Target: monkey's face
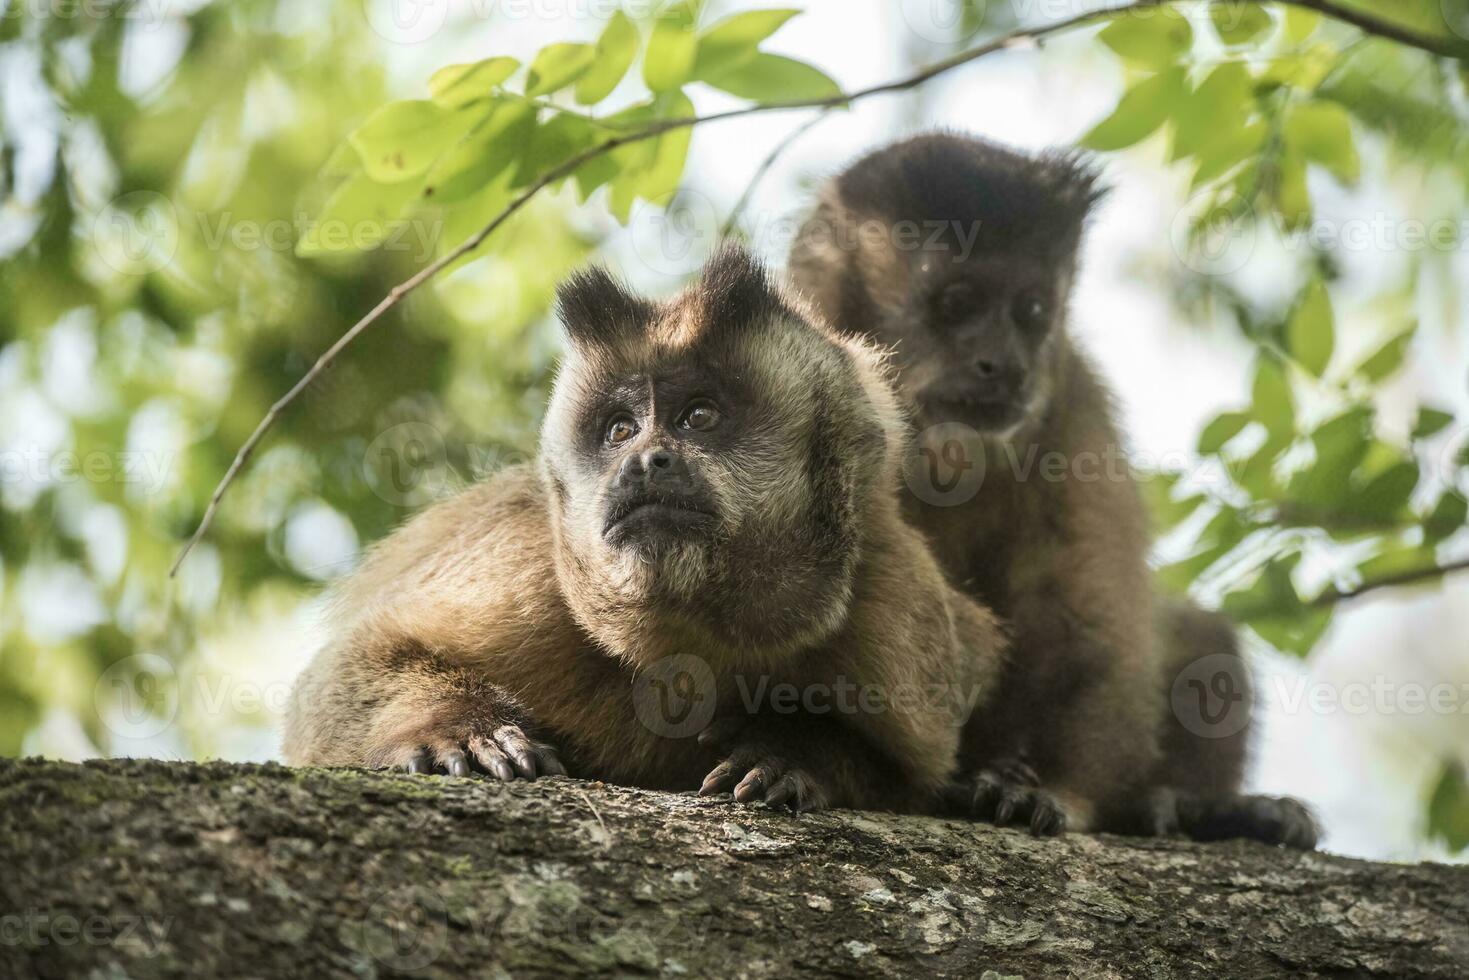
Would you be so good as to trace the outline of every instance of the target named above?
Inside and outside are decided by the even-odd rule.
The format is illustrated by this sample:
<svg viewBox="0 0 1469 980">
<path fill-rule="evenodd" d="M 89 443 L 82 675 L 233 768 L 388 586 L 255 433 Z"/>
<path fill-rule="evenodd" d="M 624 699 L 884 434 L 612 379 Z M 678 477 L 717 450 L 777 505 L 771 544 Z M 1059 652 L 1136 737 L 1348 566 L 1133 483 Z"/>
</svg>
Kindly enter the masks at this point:
<svg viewBox="0 0 1469 980">
<path fill-rule="evenodd" d="M 712 262 L 701 281 L 669 303 L 655 304 L 634 296 L 600 270 L 582 274 L 563 287 L 559 306 L 572 343 L 555 384 L 542 433 L 541 464 L 549 493 L 558 573 L 577 620 L 616 653 L 641 657 L 651 643 L 680 641 L 766 653 L 795 648 L 835 626 L 847 600 L 859 536 L 855 523 L 890 454 L 888 435 L 846 349 L 800 317 L 747 253 L 727 250 Z"/>
<path fill-rule="evenodd" d="M 919 269 L 907 306 L 895 317 L 896 349 L 904 385 L 927 424 L 958 420 L 985 434 L 1006 435 L 1040 413 L 1047 401 L 1065 291 L 1052 270 L 1018 258 L 978 257 L 959 263 L 937 260 Z"/>
</svg>

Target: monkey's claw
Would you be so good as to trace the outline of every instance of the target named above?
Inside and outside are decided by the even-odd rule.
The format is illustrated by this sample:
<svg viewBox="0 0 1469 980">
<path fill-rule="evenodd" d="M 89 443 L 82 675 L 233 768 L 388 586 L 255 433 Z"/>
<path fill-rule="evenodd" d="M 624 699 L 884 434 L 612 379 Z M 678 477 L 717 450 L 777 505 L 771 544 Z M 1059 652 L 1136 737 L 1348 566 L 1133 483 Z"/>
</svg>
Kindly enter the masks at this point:
<svg viewBox="0 0 1469 980">
<path fill-rule="evenodd" d="M 762 802 L 773 807 L 788 807 L 798 812 L 808 812 L 829 807 L 829 796 L 816 779 L 805 770 L 780 757 L 751 748 L 737 748 L 732 755 L 708 774 L 699 790 L 699 796 L 709 796 L 728 792 L 733 786 L 733 797 L 738 802 L 748 804 Z"/>
<path fill-rule="evenodd" d="M 506 724 L 497 728 L 488 736 L 474 735 L 462 740 L 444 739 L 412 749 L 403 767 L 408 773 L 465 777 L 477 774 L 487 774 L 503 781 L 519 778 L 533 780 L 539 775 L 565 775 L 566 771 L 552 745 L 530 739 L 518 725 Z"/>
<path fill-rule="evenodd" d="M 1039 779 L 1033 770 L 1023 762 L 1012 760 L 981 770 L 972 777 L 967 786 L 961 784 L 952 795 L 965 815 L 992 822 L 998 826 L 1017 824 L 1028 825 L 1034 836 L 1056 836 L 1066 831 L 1068 820 L 1065 808 L 1058 799 L 1039 785 Z"/>
</svg>

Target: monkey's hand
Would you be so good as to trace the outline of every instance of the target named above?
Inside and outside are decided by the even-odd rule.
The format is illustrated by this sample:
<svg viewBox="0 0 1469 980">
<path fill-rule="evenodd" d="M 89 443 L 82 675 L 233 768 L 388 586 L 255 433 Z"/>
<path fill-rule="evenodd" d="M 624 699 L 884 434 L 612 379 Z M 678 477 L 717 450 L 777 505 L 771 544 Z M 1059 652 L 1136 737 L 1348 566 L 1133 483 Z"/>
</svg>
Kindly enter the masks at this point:
<svg viewBox="0 0 1469 980">
<path fill-rule="evenodd" d="M 1034 836 L 1054 836 L 1065 832 L 1068 823 L 1066 807 L 1059 799 L 1042 787 L 1035 771 L 1019 757 L 997 759 L 990 765 L 966 777 L 962 776 L 952 784 L 945 795 L 951 807 L 958 813 L 1004 826 L 1014 823 L 1028 826 Z"/>
<path fill-rule="evenodd" d="M 482 774 L 507 781 L 519 778 L 533 780 L 539 775 L 563 775 L 567 774 L 553 746 L 528 735 L 527 730 L 534 730 L 522 710 L 513 701 L 487 685 L 473 696 L 449 697 L 412 712 L 394 711 L 398 723 L 385 726 L 386 735 L 371 740 L 377 744 L 372 755 L 388 768 L 419 774 L 443 774 L 460 777 Z"/>
<path fill-rule="evenodd" d="M 708 774 L 698 792 L 704 797 L 733 791 L 736 802 L 751 804 L 762 802 L 774 807 L 787 807 L 798 812 L 825 809 L 842 801 L 838 781 L 831 776 L 830 741 L 818 731 L 829 724 L 808 718 L 763 717 L 757 720 L 734 719 L 718 722 L 699 737 L 702 744 L 727 745 L 724 761 Z"/>
</svg>

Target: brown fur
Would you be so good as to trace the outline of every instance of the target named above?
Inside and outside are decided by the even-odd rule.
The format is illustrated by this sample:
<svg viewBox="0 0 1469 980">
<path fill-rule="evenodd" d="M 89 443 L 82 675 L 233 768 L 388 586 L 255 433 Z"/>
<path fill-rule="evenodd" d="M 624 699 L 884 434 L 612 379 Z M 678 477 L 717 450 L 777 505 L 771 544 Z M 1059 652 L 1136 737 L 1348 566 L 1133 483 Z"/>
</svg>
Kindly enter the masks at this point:
<svg viewBox="0 0 1469 980">
<path fill-rule="evenodd" d="M 1033 829 L 1167 829 L 1177 818 L 1158 809 L 1174 791 L 1216 800 L 1238 794 L 1247 735 L 1214 740 L 1189 733 L 1167 710 L 1168 685 L 1196 657 L 1219 653 L 1233 661 L 1240 687 L 1249 685 L 1230 624 L 1180 601 L 1154 605 L 1145 507 L 1124 461 L 1110 393 L 1064 327 L 1083 221 L 1098 193 L 1093 172 L 1071 155 L 1031 157 L 959 135 L 935 134 L 900 143 L 864 158 L 829 184 L 791 254 L 790 270 L 796 286 L 843 329 L 893 347 L 901 393 L 924 428 L 958 420 L 979 431 L 963 447 L 968 460 L 983 463 L 983 481 L 970 499 L 952 506 L 908 494 L 906 510 L 954 581 L 1012 625 L 1014 648 L 995 700 L 966 729 L 962 767 L 980 775 L 975 801 L 985 794 L 990 816 L 1005 793 L 1034 805 Z M 972 358 L 989 373 L 994 363 L 1026 378 L 1009 398 L 1012 412 L 996 423 L 990 406 L 963 401 Z M 1051 323 L 1042 334 L 1024 327 L 1014 304 L 1020 295 L 1040 297 Z M 970 294 L 982 294 L 952 318 L 929 298 Z M 921 234 L 904 247 L 899 230 L 917 223 Z M 1045 476 L 1046 461 L 1060 461 L 1060 475 Z"/>
<path fill-rule="evenodd" d="M 337 592 L 328 645 L 304 673 L 287 725 L 284 754 L 293 764 L 402 766 L 427 744 L 443 758 L 511 723 L 556 746 L 573 775 L 662 789 L 693 790 L 722 756 L 692 737 L 672 737 L 643 723 L 634 696 L 640 675 L 675 655 L 693 655 L 709 667 L 720 720 L 747 712 L 738 684 L 856 685 L 891 691 L 913 686 L 990 690 L 1003 642 L 990 614 L 949 586 L 922 540 L 902 519 L 896 487 L 906 430 L 875 348 L 814 324 L 745 254 L 727 249 L 697 284 L 667 305 L 637 300 L 600 271 L 579 275 L 561 293 L 571 344 L 548 409 L 538 464 L 511 469 L 419 515 L 380 544 Z M 618 382 L 661 398 L 662 386 L 690 374 L 741 384 L 745 400 L 723 406 L 742 420 L 729 447 L 686 440 L 682 448 L 717 507 L 720 525 L 710 542 L 634 554 L 609 546 L 602 530 L 606 462 L 583 446 L 586 410 Z M 773 780 L 782 767 L 802 780 L 803 805 L 925 808 L 955 772 L 963 717 L 944 706 L 789 715 L 763 705 L 723 755 Z M 674 437 L 652 421 L 636 439 L 671 444 Z"/>
</svg>

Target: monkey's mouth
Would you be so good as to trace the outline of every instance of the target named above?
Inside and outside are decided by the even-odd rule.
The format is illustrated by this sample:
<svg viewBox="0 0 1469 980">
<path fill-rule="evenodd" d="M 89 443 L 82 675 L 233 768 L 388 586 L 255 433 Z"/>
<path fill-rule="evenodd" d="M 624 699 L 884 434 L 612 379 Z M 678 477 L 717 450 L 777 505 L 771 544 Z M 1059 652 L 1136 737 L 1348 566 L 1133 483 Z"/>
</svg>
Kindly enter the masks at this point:
<svg viewBox="0 0 1469 980">
<path fill-rule="evenodd" d="M 700 532 L 712 527 L 717 519 L 715 513 L 700 502 L 685 498 L 641 495 L 613 502 L 604 525 L 603 536 L 610 543 L 617 546 L 652 535 L 681 537 Z"/>
<path fill-rule="evenodd" d="M 924 413 L 929 424 L 948 422 L 962 422 L 982 432 L 1002 431 L 1020 422 L 1025 410 L 1025 401 L 1020 394 L 1007 393 L 992 395 L 980 392 L 960 391 L 930 391 L 923 398 Z"/>
</svg>

